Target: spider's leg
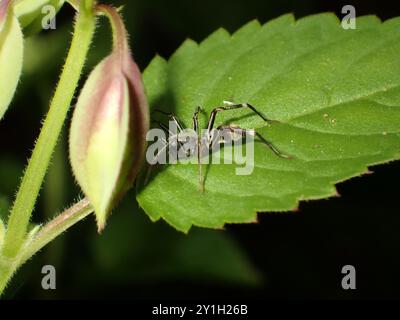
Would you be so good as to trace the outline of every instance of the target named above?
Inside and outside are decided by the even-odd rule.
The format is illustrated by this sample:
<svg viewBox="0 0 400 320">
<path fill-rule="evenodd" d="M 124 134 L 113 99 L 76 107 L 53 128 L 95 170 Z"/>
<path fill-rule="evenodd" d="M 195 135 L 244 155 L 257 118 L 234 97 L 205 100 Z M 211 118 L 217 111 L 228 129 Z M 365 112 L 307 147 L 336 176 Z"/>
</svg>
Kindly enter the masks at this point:
<svg viewBox="0 0 400 320">
<path fill-rule="evenodd" d="M 266 140 L 263 136 L 256 131 L 255 130 L 255 135 L 259 138 L 261 142 L 268 146 L 276 155 L 282 158 L 289 159 L 293 158 L 292 157 L 283 153 L 273 145 L 270 141 Z"/>
<path fill-rule="evenodd" d="M 170 130 L 169 129 L 167 126 L 160 122 L 156 121 L 151 121 L 155 123 L 161 128 L 168 133 L 169 137 L 174 136 L 176 136 L 176 134 Z M 179 143 L 179 147 L 183 148 L 185 150 L 184 144 L 180 141 L 179 140 L 178 138 L 177 140 L 178 145 Z M 187 149 L 186 152 L 187 154 Z"/>
<path fill-rule="evenodd" d="M 180 132 L 183 130 L 183 127 L 177 117 L 172 113 L 166 112 L 162 110 L 156 109 L 154 109 L 154 111 L 160 113 L 169 117 L 176 125 Z"/>
<path fill-rule="evenodd" d="M 173 135 L 175 134 L 171 131 L 169 129 L 166 125 L 160 122 L 154 121 L 153 122 L 155 123 L 162 129 L 168 133 L 168 135 L 172 136 Z"/>
<path fill-rule="evenodd" d="M 244 108 L 248 108 L 251 110 L 265 121 L 270 122 L 274 121 L 269 119 L 264 116 L 264 115 L 251 105 L 247 103 L 244 103 L 240 104 L 231 104 L 224 106 L 214 108 L 211 113 L 208 123 L 207 128 L 209 132 L 211 131 L 214 125 L 215 119 L 218 112 L 226 111 L 236 109 Z"/>
<path fill-rule="evenodd" d="M 198 106 L 195 111 L 193 117 L 193 130 L 197 133 L 199 133 L 199 127 L 198 116 L 201 110 L 201 108 L 202 107 Z"/>
<path fill-rule="evenodd" d="M 293 158 L 283 153 L 278 149 L 269 141 L 264 138 L 261 134 L 254 130 L 250 130 L 241 128 L 237 126 L 229 125 L 223 125 L 218 127 L 218 130 L 228 130 L 232 132 L 238 132 L 243 137 L 245 137 L 247 133 L 254 132 L 254 133 L 260 140 L 263 143 L 270 148 L 273 153 L 278 156 L 282 158 L 289 159 Z"/>
<path fill-rule="evenodd" d="M 204 181 L 202 172 L 201 153 L 201 139 L 199 127 L 198 116 L 200 112 L 201 108 L 197 107 L 195 112 L 193 116 L 193 129 L 196 133 L 197 137 L 197 152 L 199 175 L 199 187 L 201 192 L 204 192 Z"/>
<path fill-rule="evenodd" d="M 155 121 L 151 121 L 156 124 L 162 129 L 168 133 L 168 140 L 167 140 L 163 138 L 161 139 L 164 145 L 157 153 L 152 159 L 151 163 L 149 164 L 144 183 L 145 186 L 147 184 L 151 174 L 151 172 L 153 168 L 156 164 L 160 155 L 165 151 L 168 149 L 172 142 L 170 136 L 175 136 L 175 134 L 169 130 L 169 128 L 162 123 Z M 177 142 L 181 145 L 180 141 Z"/>
<path fill-rule="evenodd" d="M 157 109 L 156 109 L 153 111 L 160 113 L 169 117 L 170 121 L 173 121 L 177 127 L 179 133 L 182 133 L 183 129 L 183 127 L 178 118 L 172 113 L 167 112 Z M 182 142 L 177 139 L 178 141 L 179 147 L 183 149 L 187 156 L 191 155 L 190 154 L 190 147 L 188 150 L 186 147 Z M 167 130 L 165 125 L 163 125 L 163 129 L 169 132 L 169 135 L 173 135 L 176 133 L 170 132 L 172 131 L 168 129 Z"/>
</svg>

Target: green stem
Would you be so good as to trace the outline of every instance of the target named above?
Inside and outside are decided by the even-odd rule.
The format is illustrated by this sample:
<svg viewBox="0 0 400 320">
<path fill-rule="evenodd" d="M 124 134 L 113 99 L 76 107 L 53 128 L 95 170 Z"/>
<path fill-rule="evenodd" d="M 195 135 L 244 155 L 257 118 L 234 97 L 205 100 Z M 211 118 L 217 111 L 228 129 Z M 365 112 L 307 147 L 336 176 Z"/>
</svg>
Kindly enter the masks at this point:
<svg viewBox="0 0 400 320">
<path fill-rule="evenodd" d="M 5 258 L 1 258 L 0 261 L 0 297 L 9 280 L 12 276 L 14 272 L 15 268 L 15 264 L 14 260 L 9 259 Z"/>
<path fill-rule="evenodd" d="M 112 27 L 113 43 L 114 50 L 122 57 L 125 54 L 130 53 L 128 42 L 128 38 L 126 29 L 122 19 L 117 9 L 111 6 L 103 4 L 99 4 L 96 8 L 97 11 L 107 16 Z"/>
<path fill-rule="evenodd" d="M 18 258 L 18 266 L 22 265 L 29 259 L 37 252 L 54 239 L 73 225 L 79 221 L 86 217 L 94 211 L 87 198 L 85 198 L 66 210 L 48 223 L 34 236 L 34 238 L 23 247 Z"/>
<path fill-rule="evenodd" d="M 33 236 L 33 238 L 26 242 L 19 252 L 18 256 L 13 259 L 8 259 L 3 257 L 0 260 L 0 297 L 6 285 L 16 270 L 18 268 L 46 245 L 62 233 L 76 223 L 83 219 L 91 213 L 93 212 L 93 208 L 87 199 L 85 198 L 72 206 L 60 214 L 55 218 L 46 224 L 38 233 Z"/>
<path fill-rule="evenodd" d="M 72 99 L 79 80 L 95 28 L 95 19 L 92 11 L 82 10 L 77 16 L 73 38 L 63 71 L 48 113 L 45 120 L 34 150 L 30 159 L 17 195 L 9 218 L 7 231 L 5 236 L 2 254 L 3 257 L 11 259 L 16 257 L 25 239 L 28 225 L 34 206 L 54 149 L 69 108 Z M 81 3 L 84 5 L 85 1 Z"/>
</svg>

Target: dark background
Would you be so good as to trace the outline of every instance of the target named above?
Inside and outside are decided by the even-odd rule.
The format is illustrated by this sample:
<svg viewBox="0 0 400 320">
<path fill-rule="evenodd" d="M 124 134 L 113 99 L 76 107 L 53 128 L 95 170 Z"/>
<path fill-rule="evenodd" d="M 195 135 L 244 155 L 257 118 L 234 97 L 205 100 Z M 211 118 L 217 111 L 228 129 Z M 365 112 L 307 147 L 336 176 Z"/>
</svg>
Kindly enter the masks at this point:
<svg viewBox="0 0 400 320">
<path fill-rule="evenodd" d="M 129 193 L 121 205 L 114 213 L 103 235 L 97 235 L 94 221 L 91 217 L 73 227 L 65 234 L 47 247 L 20 270 L 7 291 L 6 297 L 22 299 L 43 298 L 202 298 L 207 297 L 230 298 L 396 298 L 400 298 L 400 221 L 397 179 L 400 175 L 400 162 L 370 168 L 374 174 L 356 178 L 337 186 L 341 197 L 320 201 L 302 203 L 298 212 L 283 214 L 260 214 L 258 224 L 227 226 L 225 231 L 194 229 L 187 235 L 183 235 L 162 222 L 152 223 L 136 205 L 134 195 Z M 281 1 L 252 0 L 240 1 L 227 0 L 179 1 L 147 0 L 112 2 L 117 5 L 125 4 L 124 13 L 136 59 L 143 71 L 156 53 L 168 58 L 187 37 L 200 41 L 217 28 L 223 27 L 232 32 L 256 17 L 263 23 L 284 13 L 292 12 L 298 17 L 320 12 L 331 11 L 341 16 L 341 7 L 346 4 L 355 5 L 358 15 L 375 14 L 383 20 L 400 15 L 400 9 L 395 1 Z M 45 32 L 26 41 L 25 70 L 15 101 L 0 125 L 0 195 L 7 195 L 10 202 L 18 184 L 21 173 L 37 136 L 69 44 L 73 10 L 66 4 L 57 17 L 57 30 Z M 79 191 L 71 177 L 66 148 L 66 135 L 64 132 L 34 215 L 35 222 L 46 220 L 77 198 Z M 103 20 L 89 57 L 86 73 L 109 51 L 110 37 L 107 22 Z M 45 291 L 41 289 L 41 267 L 47 263 L 57 268 L 57 290 Z M 357 269 L 357 290 L 344 291 L 341 287 L 341 267 L 350 264 Z"/>
</svg>

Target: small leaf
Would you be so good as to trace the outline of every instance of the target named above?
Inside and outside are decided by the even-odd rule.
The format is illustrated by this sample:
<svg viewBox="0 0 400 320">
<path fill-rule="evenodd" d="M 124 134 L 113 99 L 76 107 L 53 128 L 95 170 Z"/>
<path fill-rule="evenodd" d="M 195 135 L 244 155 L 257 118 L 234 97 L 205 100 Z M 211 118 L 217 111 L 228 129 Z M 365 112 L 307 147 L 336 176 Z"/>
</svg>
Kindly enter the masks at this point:
<svg viewBox="0 0 400 320">
<path fill-rule="evenodd" d="M 8 107 L 13 97 L 21 74 L 23 57 L 23 36 L 18 21 L 13 14 L 8 1 L 2 1 L 0 4 L 0 89 L 1 87 L 0 96 L 0 119 L 2 118 Z"/>
<path fill-rule="evenodd" d="M 196 105 L 202 106 L 206 114 L 201 117 L 201 128 L 205 127 L 207 117 L 213 108 L 221 105 L 224 100 L 251 104 L 268 117 L 280 121 L 267 126 L 264 121 L 247 110 L 229 111 L 218 115 L 216 125 L 234 123 L 244 128 L 255 129 L 284 153 L 294 157 L 290 160 L 279 158 L 262 144 L 255 143 L 254 172 L 247 176 L 234 175 L 237 165 L 210 165 L 207 169 L 204 194 L 199 192 L 197 165 L 165 165 L 153 174 L 145 187 L 141 182 L 138 198 L 140 204 L 153 221 L 162 218 L 177 229 L 186 232 L 194 225 L 219 229 L 226 223 L 243 223 L 257 221 L 257 212 L 286 211 L 296 209 L 299 201 L 325 198 L 337 195 L 335 184 L 344 180 L 367 173 L 368 166 L 400 159 L 400 17 L 381 23 L 375 16 L 357 17 L 357 30 L 344 30 L 333 14 L 320 14 L 295 21 L 291 15 L 286 15 L 260 26 L 255 20 L 231 35 L 221 28 L 200 44 L 187 40 L 167 62 L 159 57 L 155 58 L 143 74 L 151 107 L 174 112 L 185 126 L 190 126 Z"/>
</svg>

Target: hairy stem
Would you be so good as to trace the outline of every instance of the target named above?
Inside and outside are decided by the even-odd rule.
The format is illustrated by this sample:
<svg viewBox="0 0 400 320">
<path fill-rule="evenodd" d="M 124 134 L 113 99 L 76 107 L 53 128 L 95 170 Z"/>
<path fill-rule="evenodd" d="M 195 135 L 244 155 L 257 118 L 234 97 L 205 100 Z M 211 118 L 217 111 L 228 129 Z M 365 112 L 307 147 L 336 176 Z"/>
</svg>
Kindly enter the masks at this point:
<svg viewBox="0 0 400 320">
<path fill-rule="evenodd" d="M 75 204 L 57 216 L 40 229 L 40 230 L 31 240 L 27 241 L 21 249 L 17 257 L 11 260 L 3 257 L 0 260 L 0 297 L 6 285 L 16 270 L 36 253 L 42 249 L 46 245 L 62 233 L 76 223 L 83 219 L 91 213 L 93 212 L 93 208 L 85 197 L 84 199 Z"/>
<path fill-rule="evenodd" d="M 9 280 L 12 276 L 14 272 L 15 268 L 15 261 L 10 259 L 5 258 L 1 258 L 0 261 L 0 297 L 5 287 Z"/>
<path fill-rule="evenodd" d="M 121 56 L 126 53 L 130 51 L 127 39 L 128 39 L 127 33 L 122 19 L 117 9 L 109 5 L 99 4 L 96 8 L 98 12 L 99 12 L 107 16 L 111 25 L 112 29 L 113 41 L 114 50 Z"/>
<path fill-rule="evenodd" d="M 68 209 L 63 212 L 44 226 L 34 237 L 31 241 L 24 246 L 20 253 L 18 261 L 18 265 L 22 265 L 24 263 L 29 259 L 37 252 L 63 232 L 79 221 L 83 219 L 94 211 L 87 198 L 84 199 L 75 204 Z"/>
<path fill-rule="evenodd" d="M 26 237 L 27 227 L 47 169 L 70 105 L 79 80 L 95 28 L 95 19 L 92 11 L 85 10 L 80 10 L 77 18 L 72 42 L 61 77 L 38 139 L 27 167 L 15 200 L 9 219 L 8 226 L 4 241 L 2 256 L 5 259 L 12 259 L 16 257 Z M 83 6 L 85 1 L 80 4 Z"/>
</svg>

